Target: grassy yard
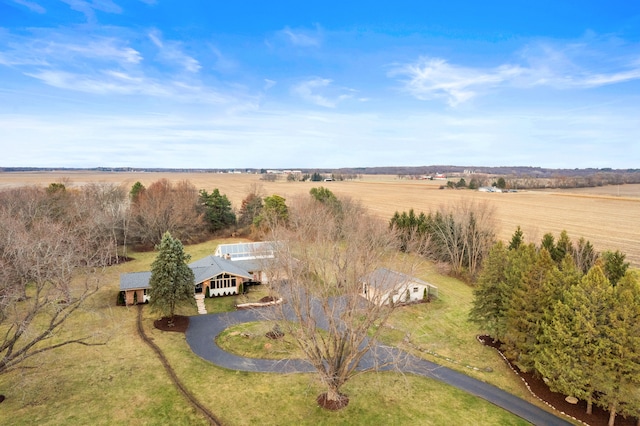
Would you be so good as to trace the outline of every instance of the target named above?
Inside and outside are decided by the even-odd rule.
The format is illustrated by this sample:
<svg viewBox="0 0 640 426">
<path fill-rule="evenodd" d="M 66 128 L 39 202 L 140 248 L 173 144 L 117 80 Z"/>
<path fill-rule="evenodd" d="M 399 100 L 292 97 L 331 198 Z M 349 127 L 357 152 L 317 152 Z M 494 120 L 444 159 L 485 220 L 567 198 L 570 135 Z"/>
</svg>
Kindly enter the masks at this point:
<svg viewBox="0 0 640 426">
<path fill-rule="evenodd" d="M 107 269 L 103 289 L 89 301 L 84 312 L 68 323 L 65 332 L 75 335 L 94 333 L 107 344 L 92 347 L 70 346 L 29 359 L 20 368 L 0 376 L 0 393 L 8 397 L 0 406 L 0 424 L 29 425 L 87 424 L 98 425 L 191 425 L 206 424 L 205 420 L 191 408 L 172 384 L 156 356 L 136 334 L 137 307 L 116 307 L 120 273 L 149 270 L 156 253 L 131 253 L 133 261 Z M 312 374 L 255 374 L 221 369 L 199 358 L 190 351 L 183 334 L 162 332 L 151 325 L 157 317 L 146 305 L 143 311 L 145 331 L 162 349 L 180 378 L 191 392 L 227 425 L 297 425 L 350 424 L 431 425 L 453 424 L 520 425 L 525 422 L 484 401 L 433 380 L 396 373 L 363 374 L 353 379 L 343 389 L 351 398 L 348 408 L 334 413 L 318 408 L 315 399 L 322 389 Z M 403 308 L 392 318 L 391 327 L 384 332 L 385 339 L 400 344 L 406 334 L 410 332 L 410 342 L 417 354 L 432 359 L 528 398 L 520 381 L 507 370 L 497 354 L 476 342 L 474 328 L 465 320 L 472 296 L 471 288 L 457 281 L 438 274 L 427 264 L 418 276 L 438 286 L 440 298 L 432 303 Z M 220 240 L 186 247 L 194 260 L 212 253 Z M 236 303 L 236 297 L 207 299 L 209 312 L 226 310 Z M 490 367 L 495 371 L 487 373 L 466 368 L 466 364 L 479 367 Z M 196 315 L 195 308 L 184 308 L 180 314 Z M 259 292 L 247 297 L 261 297 Z"/>
<path fill-rule="evenodd" d="M 427 359 L 464 373 L 480 380 L 491 383 L 525 399 L 531 396 L 519 380 L 514 380 L 513 374 L 509 368 L 493 349 L 480 344 L 476 338 L 478 331 L 475 325 L 467 320 L 473 299 L 472 288 L 456 279 L 437 273 L 435 265 L 424 262 L 416 274 L 420 278 L 437 286 L 439 297 L 432 302 L 400 307 L 391 318 L 387 326 L 382 332 L 382 338 L 386 343 L 394 345 Z M 491 368 L 492 372 L 484 371 Z"/>
</svg>

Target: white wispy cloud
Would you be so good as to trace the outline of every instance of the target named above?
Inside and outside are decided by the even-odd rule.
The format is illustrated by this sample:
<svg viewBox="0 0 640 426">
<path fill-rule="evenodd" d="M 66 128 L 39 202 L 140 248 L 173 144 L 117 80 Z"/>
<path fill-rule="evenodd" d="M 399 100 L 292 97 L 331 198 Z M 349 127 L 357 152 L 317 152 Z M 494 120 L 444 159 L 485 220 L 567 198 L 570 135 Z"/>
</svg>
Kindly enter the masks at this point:
<svg viewBox="0 0 640 426">
<path fill-rule="evenodd" d="M 108 61 L 114 61 L 120 64 L 139 64 L 142 60 L 142 55 L 136 50 L 115 39 L 109 38 L 96 38 L 98 39 L 89 40 L 82 44 L 78 44 L 72 43 L 68 44 L 58 43 L 51 43 L 44 46 L 47 51 L 50 55 L 60 54 L 77 57 L 98 59 Z"/>
<path fill-rule="evenodd" d="M 288 26 L 281 30 L 280 34 L 284 35 L 288 41 L 292 44 L 296 46 L 305 47 L 316 47 L 321 45 L 322 38 L 318 27 L 313 31 L 306 30 L 300 29 L 292 29 Z"/>
<path fill-rule="evenodd" d="M 391 71 L 390 76 L 400 76 L 405 85 L 405 90 L 415 97 L 421 100 L 427 100 L 443 98 L 452 106 L 465 102 L 477 95 L 478 91 L 504 83 L 522 74 L 524 70 L 520 67 L 504 65 L 493 69 L 484 70 L 452 65 L 442 58 L 421 58 L 415 63 L 402 65 Z"/>
<path fill-rule="evenodd" d="M 56 66 L 73 67 L 77 65 L 86 67 L 88 61 L 97 61 L 101 63 L 115 62 L 120 66 L 126 66 L 138 64 L 143 60 L 140 53 L 125 42 L 111 37 L 93 36 L 86 37 L 80 42 L 74 37 L 54 32 L 48 32 L 42 35 L 32 36 L 18 36 L 6 33 L 4 37 L 7 42 L 4 48 L 0 47 L 0 64 L 9 65 L 17 65 Z"/>
<path fill-rule="evenodd" d="M 181 43 L 173 41 L 164 41 L 161 34 L 158 30 L 152 30 L 148 35 L 150 39 L 157 48 L 158 46 L 160 58 L 168 64 L 174 66 L 178 66 L 191 73 L 197 73 L 202 68 L 198 60 L 187 54 L 183 50 Z"/>
<path fill-rule="evenodd" d="M 234 106 L 238 108 L 255 108 L 259 95 L 252 95 L 241 85 L 230 82 L 226 84 L 207 84 L 198 75 L 202 67 L 198 61 L 183 52 L 181 43 L 163 39 L 160 32 L 154 30 L 137 40 L 148 41 L 134 48 L 127 39 L 114 35 L 84 35 L 78 38 L 77 33 L 46 29 L 34 29 L 32 34 L 16 34 L 0 29 L 0 37 L 6 41 L 4 45 L 0 44 L 0 66 L 9 67 L 48 86 L 66 90 L 70 92 L 107 96 L 138 95 L 185 103 Z M 156 49 L 158 54 L 150 53 Z"/>
<path fill-rule="evenodd" d="M 351 93 L 340 93 L 346 91 L 352 92 L 350 89 L 341 89 L 332 87 L 332 79 L 314 78 L 297 84 L 292 87 L 293 92 L 304 100 L 317 105 L 329 108 L 334 108 L 341 102 L 352 97 Z"/>
<path fill-rule="evenodd" d="M 89 1 L 81 0 L 60 0 L 65 3 L 72 9 L 85 15 L 87 21 L 93 23 L 97 21 L 95 11 L 97 10 L 102 12 L 119 14 L 122 13 L 121 7 L 116 4 L 111 0 L 93 0 Z"/>
<path fill-rule="evenodd" d="M 640 54 L 636 53 L 629 54 L 628 52 L 637 52 L 640 46 L 631 46 L 611 37 L 590 34 L 586 40 L 563 44 L 547 41 L 530 44 L 526 46 L 519 52 L 519 56 L 526 63 L 528 79 L 524 83 L 530 86 L 537 85 L 546 85 L 560 89 L 583 88 L 590 88 L 633 81 L 640 78 Z"/>
<path fill-rule="evenodd" d="M 224 55 L 218 48 L 214 46 L 210 46 L 210 50 L 213 54 L 215 58 L 214 62 L 212 67 L 217 71 L 224 73 L 229 73 L 234 71 L 238 68 L 238 64 L 233 60 Z"/>
<path fill-rule="evenodd" d="M 239 93 L 224 93 L 202 85 L 178 80 L 168 81 L 162 81 L 142 75 L 129 74 L 119 70 L 103 70 L 96 74 L 89 75 L 57 70 L 41 70 L 25 74 L 37 79 L 50 86 L 71 91 L 100 95 L 140 95 L 160 98 L 183 103 L 210 104 L 235 104 L 248 102 L 253 103 L 252 97 Z"/>
<path fill-rule="evenodd" d="M 106 70 L 94 75 L 85 75 L 68 71 L 54 70 L 37 70 L 39 71 L 24 73 L 27 75 L 37 79 L 50 86 L 80 92 L 95 94 L 143 94 L 157 96 L 169 96 L 170 92 L 164 87 L 158 84 L 146 81 L 142 78 L 133 76 L 120 71 L 112 70 Z"/>
<path fill-rule="evenodd" d="M 36 13 L 42 14 L 46 13 L 46 9 L 39 4 L 33 1 L 25 0 L 9 0 L 16 4 L 21 5 Z"/>
<path fill-rule="evenodd" d="M 452 64 L 443 58 L 421 57 L 414 62 L 396 65 L 388 74 L 391 78 L 397 78 L 403 83 L 403 90 L 420 100 L 444 99 L 450 106 L 457 106 L 491 90 L 509 87 L 514 87 L 523 89 L 544 86 L 560 89 L 585 89 L 627 82 L 640 79 L 640 63 L 637 58 L 620 57 L 590 48 L 580 43 L 574 43 L 559 47 L 544 43 L 538 43 L 525 47 L 519 54 L 522 64 L 512 63 L 502 64 L 492 68 L 474 67 Z"/>
</svg>

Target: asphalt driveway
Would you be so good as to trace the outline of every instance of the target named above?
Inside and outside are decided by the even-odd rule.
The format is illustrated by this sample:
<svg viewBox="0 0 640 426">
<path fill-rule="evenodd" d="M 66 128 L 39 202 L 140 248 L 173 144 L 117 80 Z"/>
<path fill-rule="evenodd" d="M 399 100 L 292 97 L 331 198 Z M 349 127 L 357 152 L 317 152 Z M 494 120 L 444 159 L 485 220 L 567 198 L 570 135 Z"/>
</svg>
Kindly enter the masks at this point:
<svg viewBox="0 0 640 426">
<path fill-rule="evenodd" d="M 380 345 L 376 345 L 360 364 L 364 368 L 371 367 L 375 363 L 384 364 L 385 360 L 394 359 L 394 367 L 386 366 L 386 370 L 397 370 L 438 380 L 486 400 L 536 425 L 545 426 L 570 426 L 571 423 L 496 387 L 435 363 L 421 359 L 396 349 Z M 241 310 L 219 314 L 202 315 L 190 317 L 190 323 L 186 333 L 186 339 L 193 352 L 202 358 L 224 368 L 241 371 L 271 373 L 311 373 L 315 371 L 311 364 L 302 360 L 272 360 L 245 358 L 226 352 L 215 344 L 216 336 L 232 325 L 265 319 L 255 310 Z"/>
</svg>

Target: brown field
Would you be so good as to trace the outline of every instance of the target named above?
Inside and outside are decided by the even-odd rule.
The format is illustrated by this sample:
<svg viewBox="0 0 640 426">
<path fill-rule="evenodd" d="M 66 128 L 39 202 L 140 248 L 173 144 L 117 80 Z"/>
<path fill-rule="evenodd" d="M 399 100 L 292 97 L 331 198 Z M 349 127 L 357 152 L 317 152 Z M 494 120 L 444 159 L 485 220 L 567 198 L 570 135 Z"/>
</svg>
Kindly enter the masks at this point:
<svg viewBox="0 0 640 426">
<path fill-rule="evenodd" d="M 418 212 L 426 212 L 461 200 L 485 203 L 494 209 L 499 239 L 509 240 L 517 226 L 521 226 L 527 240 L 538 242 L 547 231 L 557 236 L 565 229 L 574 242 L 583 236 L 592 242 L 597 250 L 619 250 L 627 254 L 627 259 L 635 268 L 640 266 L 640 184 L 569 190 L 526 191 L 514 193 L 483 193 L 466 190 L 439 190 L 442 181 L 427 181 L 401 180 L 394 176 L 378 176 L 366 175 L 360 180 L 340 182 L 262 182 L 259 175 L 199 173 L 34 172 L 26 173 L 0 173 L 0 189 L 24 185 L 46 186 L 53 182 L 63 182 L 69 187 L 79 186 L 92 182 L 104 182 L 122 184 L 129 187 L 138 180 L 146 186 L 161 178 L 166 178 L 172 181 L 189 180 L 197 187 L 210 191 L 217 188 L 230 199 L 234 207 L 238 207 L 252 185 L 261 185 L 264 195 L 278 194 L 286 198 L 307 193 L 312 187 L 325 186 L 339 196 L 346 196 L 359 200 L 380 218 L 389 219 L 395 211 L 403 211 L 413 208 Z"/>
</svg>

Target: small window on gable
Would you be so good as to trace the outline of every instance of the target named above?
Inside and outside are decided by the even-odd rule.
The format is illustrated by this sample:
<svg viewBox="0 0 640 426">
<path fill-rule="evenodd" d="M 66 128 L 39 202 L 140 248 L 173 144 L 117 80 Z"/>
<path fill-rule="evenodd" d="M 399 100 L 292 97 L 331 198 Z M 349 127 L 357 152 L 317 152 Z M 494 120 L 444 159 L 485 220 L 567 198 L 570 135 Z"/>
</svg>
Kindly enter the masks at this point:
<svg viewBox="0 0 640 426">
<path fill-rule="evenodd" d="M 416 293 L 419 291 L 419 287 L 413 287 L 413 292 Z"/>
</svg>

